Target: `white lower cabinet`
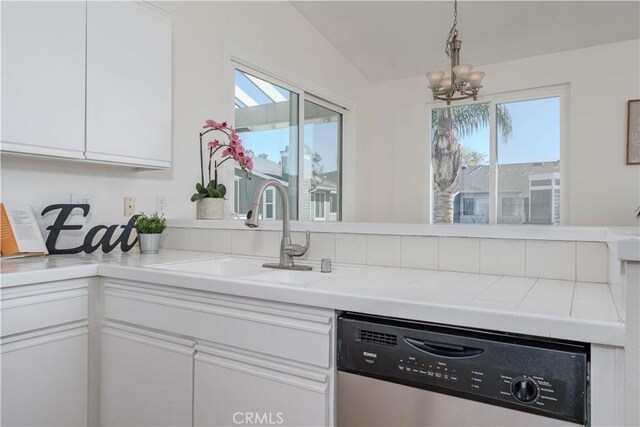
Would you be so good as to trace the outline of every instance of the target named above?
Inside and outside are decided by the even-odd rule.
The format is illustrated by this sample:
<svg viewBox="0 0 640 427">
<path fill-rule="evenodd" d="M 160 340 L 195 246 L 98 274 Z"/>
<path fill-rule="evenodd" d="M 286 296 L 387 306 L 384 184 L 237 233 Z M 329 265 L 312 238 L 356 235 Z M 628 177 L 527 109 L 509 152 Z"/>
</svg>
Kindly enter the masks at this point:
<svg viewBox="0 0 640 427">
<path fill-rule="evenodd" d="M 100 383 L 100 424 L 104 426 L 186 426 L 192 423 L 193 342 L 147 331 L 118 325 L 106 324 L 102 332 L 102 351 Z"/>
<path fill-rule="evenodd" d="M 0 413 L 3 426 L 69 426 L 86 425 L 88 420 L 88 361 L 87 280 L 51 282 L 50 283 L 3 289 L 0 298 L 2 342 L 0 346 L 1 386 L 1 396 Z"/>
<path fill-rule="evenodd" d="M 329 386 L 328 375 L 249 357 L 210 348 L 198 350 L 195 357 L 194 394 L 194 425 L 201 426 L 256 425 L 313 426 L 324 426 L 329 424 Z"/>
<path fill-rule="evenodd" d="M 104 287 L 104 316 L 101 387 L 101 425 L 183 425 L 188 424 L 212 426 L 251 425 L 322 426 L 334 425 L 334 371 L 335 363 L 333 339 L 334 311 L 157 286 L 146 284 L 106 280 Z"/>
<path fill-rule="evenodd" d="M 2 426 L 73 426 L 77 425 L 130 426 L 254 425 L 327 426 L 334 424 L 335 378 L 334 332 L 335 316 L 334 311 L 129 281 L 79 279 L 1 289 L 0 297 L 1 417 Z"/>
</svg>

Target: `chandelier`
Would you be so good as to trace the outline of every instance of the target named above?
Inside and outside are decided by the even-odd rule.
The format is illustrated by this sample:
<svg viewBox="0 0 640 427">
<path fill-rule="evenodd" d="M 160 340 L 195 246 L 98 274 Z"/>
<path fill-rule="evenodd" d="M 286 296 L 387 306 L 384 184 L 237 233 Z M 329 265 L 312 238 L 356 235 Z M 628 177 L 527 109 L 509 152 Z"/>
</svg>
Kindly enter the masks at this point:
<svg viewBox="0 0 640 427">
<path fill-rule="evenodd" d="M 483 71 L 473 71 L 473 66 L 468 64 L 459 64 L 459 59 L 462 41 L 458 39 L 457 22 L 457 0 L 454 0 L 454 21 L 445 45 L 445 52 L 447 57 L 451 59 L 451 72 L 450 77 L 445 77 L 445 72 L 441 71 L 432 71 L 427 73 L 426 76 L 429 82 L 429 87 L 432 91 L 434 100 L 445 100 L 449 106 L 452 101 L 456 101 L 471 98 L 477 100 L 479 90 L 482 88 L 481 82 L 485 75 Z"/>
</svg>

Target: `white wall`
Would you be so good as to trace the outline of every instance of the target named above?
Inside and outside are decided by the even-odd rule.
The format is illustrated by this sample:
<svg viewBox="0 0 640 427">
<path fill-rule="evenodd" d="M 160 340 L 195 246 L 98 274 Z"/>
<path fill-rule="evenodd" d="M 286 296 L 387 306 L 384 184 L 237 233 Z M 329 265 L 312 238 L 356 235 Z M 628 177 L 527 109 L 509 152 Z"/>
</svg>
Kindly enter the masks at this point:
<svg viewBox="0 0 640 427">
<path fill-rule="evenodd" d="M 294 8 L 287 2 L 162 2 L 160 6 L 171 11 L 173 23 L 173 168 L 168 171 L 152 171 L 136 172 L 129 168 L 51 160 L 2 156 L 2 201 L 6 203 L 28 203 L 38 210 L 49 204 L 68 202 L 70 192 L 89 193 L 93 196 L 92 212 L 93 220 L 117 220 L 123 218 L 123 196 L 135 196 L 137 210 L 155 211 L 155 195 L 166 195 L 168 199 L 167 217 L 195 218 L 195 206 L 189 199 L 200 176 L 198 152 L 198 134 L 205 119 L 226 120 L 229 113 L 231 100 L 224 98 L 224 48 L 239 50 L 332 92 L 351 99 L 355 98 L 370 85 L 365 77 L 343 56 Z"/>
<path fill-rule="evenodd" d="M 491 94 L 566 83 L 570 83 L 569 104 L 569 225 L 638 225 L 633 213 L 640 204 L 640 166 L 626 166 L 626 100 L 640 98 L 640 40 L 633 40 L 582 49 L 521 59 L 478 67 L 486 72 L 484 93 Z M 373 88 L 370 101 L 376 107 L 371 118 L 372 129 L 370 170 L 360 172 L 369 176 L 369 183 L 360 182 L 362 191 L 369 191 L 368 217 L 362 219 L 377 222 L 422 222 L 428 202 L 428 159 L 430 155 L 427 127 L 427 103 L 433 102 L 428 92 L 425 78 L 421 76 L 376 84 Z"/>
</svg>

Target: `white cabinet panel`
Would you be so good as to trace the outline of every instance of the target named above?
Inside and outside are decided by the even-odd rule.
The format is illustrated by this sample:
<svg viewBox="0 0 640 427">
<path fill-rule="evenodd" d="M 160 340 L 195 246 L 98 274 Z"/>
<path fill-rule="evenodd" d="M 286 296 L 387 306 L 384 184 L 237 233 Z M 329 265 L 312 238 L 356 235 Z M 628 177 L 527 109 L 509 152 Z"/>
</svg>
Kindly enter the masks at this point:
<svg viewBox="0 0 640 427">
<path fill-rule="evenodd" d="M 54 285 L 50 283 L 36 287 L 29 287 L 32 291 L 14 292 L 11 288 L 3 293 L 0 300 L 1 337 L 7 336 L 72 322 L 86 320 L 88 316 L 88 281 L 74 281 L 58 282 Z"/>
<path fill-rule="evenodd" d="M 33 426 L 71 426 L 87 424 L 87 327 L 76 328 L 16 339 L 4 340 L 1 352 L 1 404 L 2 424 L 8 426 L 28 425 Z"/>
<path fill-rule="evenodd" d="M 194 425 L 202 426 L 257 425 L 311 426 L 324 426 L 329 424 L 329 384 L 327 375 L 290 367 L 222 351 L 212 349 L 206 352 L 197 352 L 195 358 L 194 389 Z"/>
<path fill-rule="evenodd" d="M 85 22 L 86 4 L 82 2 L 2 2 L 1 8 L 2 94 L 2 150 L 6 151 L 65 157 L 83 158 L 84 148 L 85 80 Z"/>
<path fill-rule="evenodd" d="M 116 328 L 106 326 L 103 330 L 101 371 L 100 410 L 101 417 L 100 424 L 106 426 L 185 426 L 192 424 L 193 343 L 153 333 L 120 326 Z"/>
<path fill-rule="evenodd" d="M 86 157 L 95 160 L 165 167 L 170 166 L 171 158 L 171 23 L 168 15 L 155 7 L 138 1 L 123 2 L 87 2 L 87 116 Z"/>
<path fill-rule="evenodd" d="M 211 298 L 204 299 L 194 296 L 155 291 L 146 291 L 138 286 L 133 290 L 125 285 L 107 282 L 105 290 L 105 318 L 129 323 L 244 349 L 325 368 L 329 368 L 331 363 L 331 347 L 332 313 L 325 311 L 304 309 L 300 308 L 294 311 L 294 306 L 281 305 L 275 304 L 271 307 L 246 304 L 241 302 L 224 301 Z"/>
</svg>

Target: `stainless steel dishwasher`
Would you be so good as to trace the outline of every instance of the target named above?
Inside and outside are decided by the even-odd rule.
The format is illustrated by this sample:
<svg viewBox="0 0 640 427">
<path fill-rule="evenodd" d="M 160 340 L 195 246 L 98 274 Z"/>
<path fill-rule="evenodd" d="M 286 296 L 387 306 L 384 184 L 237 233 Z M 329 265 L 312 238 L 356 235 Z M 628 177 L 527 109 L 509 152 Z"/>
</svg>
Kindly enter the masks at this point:
<svg viewBox="0 0 640 427">
<path fill-rule="evenodd" d="M 589 425 L 588 345 L 550 341 L 453 327 L 346 313 L 338 318 L 338 426 L 516 426 Z"/>
</svg>

